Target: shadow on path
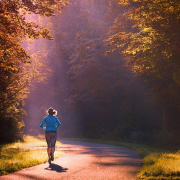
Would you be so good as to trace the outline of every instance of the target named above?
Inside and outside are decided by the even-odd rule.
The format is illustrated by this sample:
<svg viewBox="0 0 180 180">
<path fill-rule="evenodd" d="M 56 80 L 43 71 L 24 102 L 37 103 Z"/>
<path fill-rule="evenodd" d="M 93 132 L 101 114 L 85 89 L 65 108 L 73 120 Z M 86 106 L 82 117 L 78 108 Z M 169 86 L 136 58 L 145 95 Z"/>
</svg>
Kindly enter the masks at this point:
<svg viewBox="0 0 180 180">
<path fill-rule="evenodd" d="M 44 169 L 58 172 L 65 172 L 69 169 L 68 168 L 64 168 L 56 164 L 50 164 L 49 167 L 48 167 Z"/>
</svg>

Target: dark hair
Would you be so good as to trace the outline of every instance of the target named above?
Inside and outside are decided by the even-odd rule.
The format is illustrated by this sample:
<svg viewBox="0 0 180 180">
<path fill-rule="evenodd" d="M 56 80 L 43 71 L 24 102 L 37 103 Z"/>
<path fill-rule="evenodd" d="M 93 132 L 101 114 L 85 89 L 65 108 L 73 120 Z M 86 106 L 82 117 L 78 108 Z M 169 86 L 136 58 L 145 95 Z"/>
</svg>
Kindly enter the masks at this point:
<svg viewBox="0 0 180 180">
<path fill-rule="evenodd" d="M 53 115 L 53 110 L 54 110 L 51 106 L 48 110 L 48 113 L 51 115 Z"/>
</svg>

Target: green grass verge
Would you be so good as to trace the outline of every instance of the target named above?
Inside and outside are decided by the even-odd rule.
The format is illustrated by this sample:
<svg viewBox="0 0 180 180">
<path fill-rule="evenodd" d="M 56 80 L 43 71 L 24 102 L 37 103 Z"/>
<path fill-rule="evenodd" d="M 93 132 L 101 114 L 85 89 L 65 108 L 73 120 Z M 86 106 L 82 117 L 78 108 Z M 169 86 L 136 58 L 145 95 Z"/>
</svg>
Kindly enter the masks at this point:
<svg viewBox="0 0 180 180">
<path fill-rule="evenodd" d="M 26 136 L 24 140 L 26 141 L 22 142 L 19 142 L 0 146 L 0 175 L 4 175 L 10 173 L 29 167 L 33 166 L 38 164 L 47 162 L 48 157 L 47 156 L 47 151 L 45 139 L 40 137 L 36 138 L 31 136 Z M 56 150 L 55 153 L 55 158 L 56 158 L 62 155 L 64 153 L 62 151 Z M 57 147 L 63 145 L 59 142 L 56 143 Z"/>
<path fill-rule="evenodd" d="M 146 156 L 144 158 L 144 164 L 142 170 L 137 174 L 138 179 L 142 179 L 150 180 L 154 179 L 155 180 L 163 180 L 161 179 L 168 180 L 172 179 L 175 180 L 180 180 L 180 153 L 179 151 L 177 152 L 151 152 Z"/>
<path fill-rule="evenodd" d="M 154 148 L 146 145 L 140 144 L 126 143 L 124 142 L 114 141 L 100 140 L 88 139 L 72 139 L 70 140 L 84 141 L 102 143 L 120 146 L 122 146 L 135 150 L 143 159 L 143 164 L 142 169 L 137 175 L 137 179 L 142 180 L 180 180 L 180 151 L 170 151 L 170 150 Z"/>
</svg>

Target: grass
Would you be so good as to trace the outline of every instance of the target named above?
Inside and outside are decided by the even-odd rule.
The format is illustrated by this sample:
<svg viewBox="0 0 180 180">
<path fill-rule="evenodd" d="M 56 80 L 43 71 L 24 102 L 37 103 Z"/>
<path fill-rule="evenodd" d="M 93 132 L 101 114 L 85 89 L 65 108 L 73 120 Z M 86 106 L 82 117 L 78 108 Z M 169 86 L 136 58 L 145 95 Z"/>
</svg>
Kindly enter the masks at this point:
<svg viewBox="0 0 180 180">
<path fill-rule="evenodd" d="M 29 167 L 33 166 L 38 164 L 47 162 L 47 148 L 45 140 L 40 137 L 36 138 L 31 136 L 26 136 L 24 142 L 20 142 L 4 145 L 0 146 L 0 175 L 4 175 L 10 173 Z M 61 151 L 56 150 L 55 153 L 55 158 L 56 158 L 62 155 L 64 153 Z M 57 141 L 56 146 L 60 146 L 61 144 L 62 143 L 58 142 Z"/>
<path fill-rule="evenodd" d="M 151 152 L 146 156 L 144 158 L 144 164 L 142 170 L 137 174 L 138 179 L 147 180 L 163 180 L 161 179 L 167 180 L 171 179 L 176 180 L 180 180 L 180 152 L 155 152 Z"/>
<path fill-rule="evenodd" d="M 84 141 L 109 144 L 120 146 L 123 146 L 135 150 L 143 159 L 143 166 L 141 171 L 137 175 L 138 180 L 180 180 L 180 151 L 172 151 L 164 149 L 153 148 L 149 146 L 141 144 L 137 144 L 121 142 L 117 141 L 110 141 L 86 139 L 72 139 L 70 140 Z M 0 175 L 2 175 L 17 171 L 22 169 L 42 163 L 47 162 L 46 142 L 45 142 L 44 138 L 40 137 L 36 138 L 31 136 L 26 136 L 24 142 L 20 142 L 4 145 L 0 147 Z M 61 156 L 64 152 L 56 150 L 55 154 L 55 158 Z M 56 146 L 61 146 L 61 142 L 57 142 Z"/>
<path fill-rule="evenodd" d="M 120 146 L 122 146 L 135 150 L 143 159 L 143 165 L 142 169 L 137 175 L 137 179 L 142 180 L 180 180 L 180 151 L 176 151 L 168 149 L 169 150 L 165 149 L 155 148 L 142 144 L 138 144 L 128 143 L 116 141 L 110 141 L 86 139 L 73 139 L 71 140 L 76 140 L 93 142 L 109 144 Z"/>
</svg>

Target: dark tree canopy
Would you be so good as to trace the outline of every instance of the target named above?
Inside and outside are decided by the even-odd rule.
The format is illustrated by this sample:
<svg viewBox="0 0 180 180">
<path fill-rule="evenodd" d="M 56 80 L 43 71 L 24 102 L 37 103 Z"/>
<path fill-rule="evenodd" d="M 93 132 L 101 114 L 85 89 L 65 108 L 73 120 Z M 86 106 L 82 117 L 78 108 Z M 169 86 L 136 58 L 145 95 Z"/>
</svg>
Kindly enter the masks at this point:
<svg viewBox="0 0 180 180">
<path fill-rule="evenodd" d="M 126 62 L 129 67 L 131 67 L 132 71 L 144 77 L 145 80 L 151 84 L 151 89 L 154 94 L 155 92 L 155 99 L 159 101 L 164 103 L 174 105 L 176 109 L 180 107 L 180 97 L 178 93 L 180 86 L 180 81 L 178 80 L 180 67 L 179 65 L 180 41 L 179 39 L 180 35 L 180 1 L 176 0 L 161 0 L 163 1 L 155 0 L 142 0 L 134 1 L 128 0 L 124 1 L 119 0 L 117 4 L 127 7 L 126 12 L 117 16 L 116 20 L 111 28 L 111 35 L 108 40 L 109 44 L 113 47 L 110 52 L 117 51 L 122 53 Z"/>
</svg>

